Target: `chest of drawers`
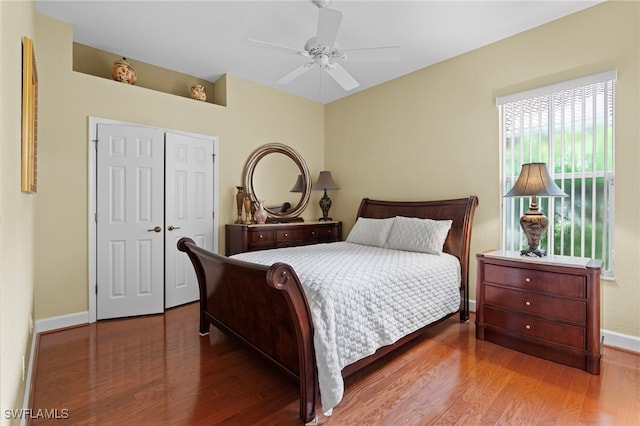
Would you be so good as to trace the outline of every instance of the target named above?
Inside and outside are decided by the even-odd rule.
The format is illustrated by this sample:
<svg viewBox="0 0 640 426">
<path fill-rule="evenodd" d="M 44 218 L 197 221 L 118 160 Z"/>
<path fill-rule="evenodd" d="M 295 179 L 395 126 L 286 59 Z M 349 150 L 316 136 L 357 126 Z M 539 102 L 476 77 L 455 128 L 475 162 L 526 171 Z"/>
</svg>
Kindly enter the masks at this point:
<svg viewBox="0 0 640 426">
<path fill-rule="evenodd" d="M 602 262 L 597 260 L 560 256 L 550 256 L 541 258 L 523 257 L 517 252 L 494 251 L 477 254 L 476 311 L 476 338 L 486 340 L 523 352 L 546 359 L 583 369 L 593 374 L 599 374 L 601 352 L 600 329 L 600 271 Z"/>
<path fill-rule="evenodd" d="M 275 248 L 306 245 L 340 241 L 342 236 L 342 222 L 332 221 L 325 221 L 321 222 L 302 222 L 252 225 L 232 224 L 226 225 L 226 256 L 243 252 Z"/>
</svg>

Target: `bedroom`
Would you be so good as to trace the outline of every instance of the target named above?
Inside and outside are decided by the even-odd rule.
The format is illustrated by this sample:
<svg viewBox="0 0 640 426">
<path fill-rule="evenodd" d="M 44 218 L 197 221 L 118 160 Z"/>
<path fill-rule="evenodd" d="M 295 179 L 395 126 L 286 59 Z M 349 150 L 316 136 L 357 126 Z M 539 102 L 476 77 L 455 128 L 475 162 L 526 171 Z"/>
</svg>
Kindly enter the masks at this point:
<svg viewBox="0 0 640 426">
<path fill-rule="evenodd" d="M 639 161 L 639 7 L 637 2 L 609 2 L 403 77 L 395 81 L 325 106 L 290 96 L 235 77 L 227 76 L 228 107 L 203 105 L 148 90 L 123 86 L 71 72 L 71 26 L 35 13 L 32 3 L 2 3 L 2 24 L 2 271 L 1 292 L 2 406 L 20 406 L 23 386 L 20 377 L 23 356 L 30 357 L 29 317 L 38 321 L 87 311 L 87 116 L 96 116 L 218 136 L 221 141 L 220 226 L 234 217 L 232 194 L 241 178 L 242 166 L 253 147 L 275 141 L 291 144 L 302 153 L 312 171 L 331 170 L 342 189 L 333 193 L 332 215 L 345 222 L 344 236 L 352 224 L 357 206 L 363 195 L 380 198 L 434 199 L 475 194 L 481 199 L 474 223 L 471 253 L 499 246 L 500 207 L 498 114 L 494 99 L 497 95 L 612 68 L 618 68 L 616 144 L 616 280 L 603 282 L 603 329 L 625 336 L 635 345 L 640 337 L 640 296 Z M 40 87 L 39 124 L 39 190 L 36 197 L 19 193 L 19 149 L 10 142 L 20 140 L 19 92 L 20 62 L 19 37 L 30 35 L 36 43 Z M 304 216 L 310 218 L 319 216 L 315 198 Z M 380 170 L 394 170 L 393 179 Z M 447 185 L 435 185 L 446 178 Z M 461 116 L 468 125 L 458 123 Z"/>
</svg>

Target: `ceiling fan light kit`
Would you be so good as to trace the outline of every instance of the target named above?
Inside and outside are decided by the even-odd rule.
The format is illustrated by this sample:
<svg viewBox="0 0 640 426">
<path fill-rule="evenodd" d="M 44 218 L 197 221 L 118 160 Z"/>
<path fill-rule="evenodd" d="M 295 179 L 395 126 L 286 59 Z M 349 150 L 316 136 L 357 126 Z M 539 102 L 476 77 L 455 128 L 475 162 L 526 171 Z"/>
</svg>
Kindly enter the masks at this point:
<svg viewBox="0 0 640 426">
<path fill-rule="evenodd" d="M 305 42 L 304 49 L 299 49 L 258 40 L 250 39 L 244 40 L 256 46 L 285 53 L 298 55 L 312 60 L 298 66 L 276 81 L 277 84 L 288 84 L 310 70 L 317 67 L 324 71 L 346 91 L 353 90 L 359 86 L 358 81 L 340 64 L 334 61 L 348 61 L 348 54 L 344 51 L 339 50 L 336 39 L 342 20 L 342 12 L 327 8 L 332 0 L 312 0 L 313 4 L 319 8 L 316 35 Z M 362 52 L 361 61 L 388 61 L 400 59 L 397 54 L 399 46 L 387 46 L 358 49 L 347 49 L 357 57 Z"/>
</svg>

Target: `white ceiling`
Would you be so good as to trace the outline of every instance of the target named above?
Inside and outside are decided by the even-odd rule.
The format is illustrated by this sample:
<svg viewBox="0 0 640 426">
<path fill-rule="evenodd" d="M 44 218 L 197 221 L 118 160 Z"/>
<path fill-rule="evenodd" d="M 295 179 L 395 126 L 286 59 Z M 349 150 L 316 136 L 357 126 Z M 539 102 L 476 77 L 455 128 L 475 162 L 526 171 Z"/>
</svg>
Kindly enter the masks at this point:
<svg viewBox="0 0 640 426">
<path fill-rule="evenodd" d="M 361 0 L 357 1 L 333 0 L 329 7 L 343 13 L 343 20 L 336 39 L 340 47 L 346 49 L 400 45 L 400 60 L 396 62 L 361 63 L 345 61 L 341 64 L 361 85 L 348 93 L 317 67 L 287 85 L 276 85 L 275 81 L 308 60 L 303 57 L 262 48 L 243 42 L 246 37 L 300 49 L 316 32 L 318 9 L 310 0 L 262 1 L 82 1 L 36 0 L 36 11 L 73 24 L 73 41 L 127 57 L 135 65 L 136 60 L 152 64 L 214 82 L 225 73 L 231 74 L 321 103 L 327 103 L 567 15 L 597 4 L 602 0 L 535 0 L 465 1 L 439 0 L 389 1 Z"/>
</svg>

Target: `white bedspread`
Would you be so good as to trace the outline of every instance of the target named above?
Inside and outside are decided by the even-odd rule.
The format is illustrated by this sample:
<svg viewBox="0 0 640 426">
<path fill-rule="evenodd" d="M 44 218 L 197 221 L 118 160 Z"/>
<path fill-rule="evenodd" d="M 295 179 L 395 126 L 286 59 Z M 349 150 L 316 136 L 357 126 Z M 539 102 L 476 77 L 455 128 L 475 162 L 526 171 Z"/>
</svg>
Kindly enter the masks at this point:
<svg viewBox="0 0 640 426">
<path fill-rule="evenodd" d="M 460 303 L 459 289 L 461 278 L 459 261 L 453 256 L 446 254 L 436 255 L 387 249 L 343 242 L 249 252 L 231 256 L 237 259 L 265 265 L 281 262 L 291 265 L 299 276 L 310 306 L 315 331 L 314 340 L 320 392 L 323 412 L 329 414 L 342 398 L 345 385 L 340 371 L 346 366 L 373 353 L 380 347 L 394 343 L 404 336 L 459 309 Z"/>
</svg>

